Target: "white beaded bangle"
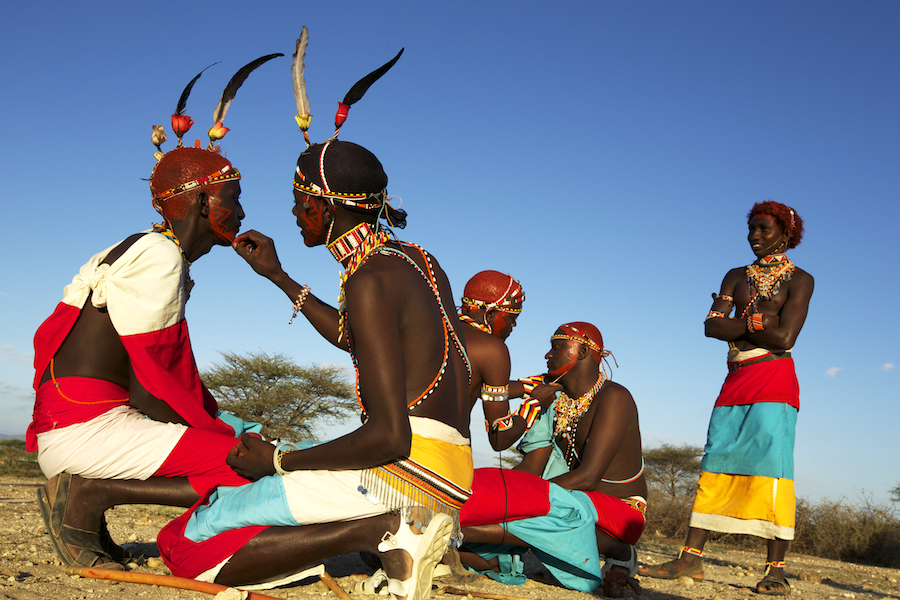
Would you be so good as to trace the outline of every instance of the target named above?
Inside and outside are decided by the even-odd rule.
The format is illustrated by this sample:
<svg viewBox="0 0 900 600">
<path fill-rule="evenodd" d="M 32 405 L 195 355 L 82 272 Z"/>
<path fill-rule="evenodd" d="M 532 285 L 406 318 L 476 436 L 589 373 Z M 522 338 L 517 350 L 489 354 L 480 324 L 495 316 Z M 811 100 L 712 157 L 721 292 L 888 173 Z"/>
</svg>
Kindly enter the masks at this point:
<svg viewBox="0 0 900 600">
<path fill-rule="evenodd" d="M 280 475 L 284 475 L 290 472 L 283 469 L 281 463 L 283 456 L 292 450 L 280 450 L 285 446 L 293 448 L 293 450 L 299 450 L 300 448 L 296 444 L 289 442 L 284 442 L 275 446 L 273 457 L 273 462 L 276 473 Z"/>
<path fill-rule="evenodd" d="M 293 305 L 293 313 L 291 318 L 288 323 L 291 324 L 301 310 L 304 303 L 308 296 L 310 292 L 310 287 L 307 285 L 303 285 L 297 300 Z"/>
</svg>

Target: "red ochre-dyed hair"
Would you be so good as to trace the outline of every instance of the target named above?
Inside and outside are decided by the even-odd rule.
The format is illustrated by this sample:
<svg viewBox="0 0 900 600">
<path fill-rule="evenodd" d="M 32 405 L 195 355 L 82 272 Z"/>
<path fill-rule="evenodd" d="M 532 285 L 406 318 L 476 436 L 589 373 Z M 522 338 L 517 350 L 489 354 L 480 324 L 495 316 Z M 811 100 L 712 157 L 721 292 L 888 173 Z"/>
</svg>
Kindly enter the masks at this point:
<svg viewBox="0 0 900 600">
<path fill-rule="evenodd" d="M 181 147 L 166 153 L 158 163 L 151 177 L 150 185 L 153 196 L 174 188 L 184 183 L 208 176 L 225 166 L 231 164 L 225 157 L 216 152 L 194 147 Z M 201 192 L 210 194 L 217 189 L 217 185 L 197 188 L 158 202 L 166 219 L 182 220 L 186 215 L 191 201 Z"/>
<path fill-rule="evenodd" d="M 474 275 L 466 284 L 463 297 L 488 303 L 498 303 L 503 304 L 504 294 L 513 295 L 522 288 L 519 282 L 510 276 L 494 270 L 485 270 Z M 512 280 L 512 286 L 509 285 Z"/>
<path fill-rule="evenodd" d="M 754 204 L 747 217 L 748 223 L 756 215 L 761 214 L 769 216 L 775 219 L 780 225 L 785 233 L 791 232 L 789 241 L 788 248 L 794 248 L 800 244 L 803 233 L 803 220 L 794 209 L 793 219 L 794 223 L 793 231 L 791 231 L 791 212 L 792 208 L 780 203 L 769 200 Z"/>
<path fill-rule="evenodd" d="M 599 364 L 603 356 L 604 345 L 602 336 L 598 328 L 591 324 L 586 322 L 572 322 L 562 325 L 557 329 L 562 331 L 566 337 L 575 341 L 586 338 L 598 346 L 601 350 L 599 351 L 589 345 L 591 355 Z"/>
</svg>

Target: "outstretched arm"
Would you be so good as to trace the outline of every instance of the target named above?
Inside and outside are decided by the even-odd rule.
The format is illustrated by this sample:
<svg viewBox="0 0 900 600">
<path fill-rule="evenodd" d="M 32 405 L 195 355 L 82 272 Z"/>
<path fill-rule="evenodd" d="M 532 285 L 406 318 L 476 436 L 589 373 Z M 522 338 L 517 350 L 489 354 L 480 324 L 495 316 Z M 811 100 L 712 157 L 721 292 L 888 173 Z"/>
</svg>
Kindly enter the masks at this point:
<svg viewBox="0 0 900 600">
<path fill-rule="evenodd" d="M 282 290 L 294 304 L 301 295 L 303 286 L 292 279 L 283 269 L 277 255 L 273 240 L 253 229 L 238 235 L 233 244 L 235 251 L 260 275 L 268 279 Z M 346 351 L 346 344 L 340 344 L 337 337 L 339 318 L 338 311 L 310 293 L 303 304 L 301 312 L 321 335 L 333 345 Z"/>
</svg>

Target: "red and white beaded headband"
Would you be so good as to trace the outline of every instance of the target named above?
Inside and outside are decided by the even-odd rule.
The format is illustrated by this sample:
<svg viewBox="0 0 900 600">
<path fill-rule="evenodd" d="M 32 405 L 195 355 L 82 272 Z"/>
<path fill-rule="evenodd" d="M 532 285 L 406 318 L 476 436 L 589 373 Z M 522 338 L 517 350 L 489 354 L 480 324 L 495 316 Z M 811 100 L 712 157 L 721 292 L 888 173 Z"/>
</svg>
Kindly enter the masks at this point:
<svg viewBox="0 0 900 600">
<path fill-rule="evenodd" d="M 241 180 L 240 172 L 230 164 L 223 166 L 223 167 L 212 174 L 208 176 L 184 183 L 176 187 L 154 196 L 154 201 L 159 202 L 200 187 L 235 180 Z"/>
<path fill-rule="evenodd" d="M 567 329 L 575 333 L 575 335 L 564 333 L 555 333 L 551 336 L 551 340 L 556 339 L 565 339 L 582 343 L 588 345 L 591 349 L 604 355 L 608 355 L 609 351 L 606 351 L 584 333 L 570 325 L 565 325 L 558 328 L 565 331 Z"/>
</svg>

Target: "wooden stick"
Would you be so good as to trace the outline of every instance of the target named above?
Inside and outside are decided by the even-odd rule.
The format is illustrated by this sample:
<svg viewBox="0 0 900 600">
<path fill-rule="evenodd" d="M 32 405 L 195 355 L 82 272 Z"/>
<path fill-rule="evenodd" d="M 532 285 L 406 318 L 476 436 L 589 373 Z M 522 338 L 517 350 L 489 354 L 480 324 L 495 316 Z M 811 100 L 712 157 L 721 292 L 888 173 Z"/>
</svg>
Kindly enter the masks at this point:
<svg viewBox="0 0 900 600">
<path fill-rule="evenodd" d="M 352 600 L 350 596 L 343 589 L 327 572 L 323 572 L 320 576 L 321 580 L 334 592 L 336 596 L 342 600 Z"/>
<path fill-rule="evenodd" d="M 470 595 L 477 598 L 483 598 L 495 600 L 531 600 L 531 599 L 500 594 L 479 592 L 461 589 L 447 586 L 436 590 L 437 594 L 447 593 L 457 595 Z"/>
<path fill-rule="evenodd" d="M 228 586 L 212 583 L 201 582 L 193 579 L 173 576 L 126 571 L 111 570 L 87 567 L 70 566 L 66 568 L 66 575 L 76 575 L 86 578 L 113 580 L 126 582 L 147 584 L 202 592 L 215 595 L 222 591 L 227 590 Z M 249 592 L 248 600 L 280 600 L 273 597 L 253 592 Z"/>
</svg>

